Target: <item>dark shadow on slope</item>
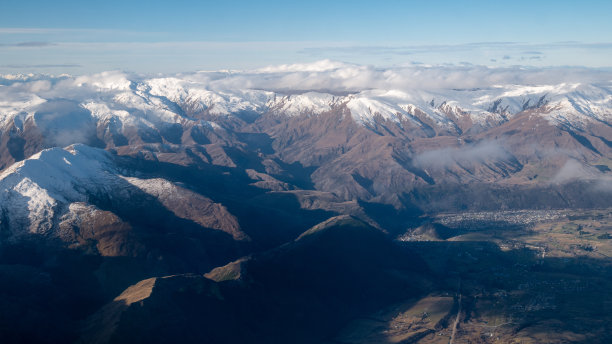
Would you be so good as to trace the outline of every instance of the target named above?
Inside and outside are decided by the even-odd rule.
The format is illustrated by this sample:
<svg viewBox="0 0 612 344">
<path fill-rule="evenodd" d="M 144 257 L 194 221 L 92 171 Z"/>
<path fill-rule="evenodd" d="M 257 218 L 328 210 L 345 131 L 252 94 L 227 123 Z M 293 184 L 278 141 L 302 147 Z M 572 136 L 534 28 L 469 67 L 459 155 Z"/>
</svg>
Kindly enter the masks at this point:
<svg viewBox="0 0 612 344">
<path fill-rule="evenodd" d="M 176 123 L 170 124 L 164 124 L 160 125 L 159 131 L 161 136 L 167 141 L 174 144 L 181 144 L 182 142 L 183 128 L 180 124 Z"/>
<path fill-rule="evenodd" d="M 197 143 L 201 145 L 210 144 L 211 142 L 207 135 L 208 130 L 206 129 L 201 126 L 194 126 L 191 130 L 190 134 L 192 139 Z"/>
<path fill-rule="evenodd" d="M 138 129 L 138 136 L 141 138 L 143 142 L 148 143 L 162 143 L 162 137 L 156 129 L 151 128 L 144 126 L 140 126 Z"/>
<path fill-rule="evenodd" d="M 20 214 L 9 214 L 7 209 L 0 209 L 0 243 L 8 242 L 15 233 L 23 232 L 27 233 L 31 224 L 31 218 L 24 216 L 19 216 Z M 28 209 L 28 204 L 31 199 L 31 197 L 23 195 L 12 190 L 5 190 L 8 196 L 7 200 L 11 202 L 12 209 Z M 18 228 L 13 228 L 17 226 Z M 12 222 L 9 220 L 12 219 Z"/>
<path fill-rule="evenodd" d="M 255 256 L 245 263 L 244 280 L 216 283 L 201 276 L 187 275 L 158 279 L 151 295 L 140 304 L 133 304 L 122 316 L 112 340 L 116 343 L 139 342 L 166 342 L 178 339 L 182 342 L 248 343 L 316 343 L 333 335 L 336 330 L 354 316 L 362 315 L 400 299 L 423 294 L 429 272 L 424 262 L 415 255 L 390 241 L 383 233 L 356 220 L 346 219 L 338 222 L 327 224 L 293 242 L 276 249 Z"/>
<path fill-rule="evenodd" d="M 253 169 L 260 172 L 265 170 L 264 166 L 262 165 L 260 156 L 253 151 L 246 151 L 242 149 L 235 147 L 223 147 L 224 151 L 237 166 L 242 169 Z"/>
<path fill-rule="evenodd" d="M 274 152 L 272 145 L 273 139 L 268 135 L 264 133 L 254 133 L 240 132 L 236 132 L 237 137 L 240 141 L 245 143 L 250 151 L 259 152 L 266 154 L 273 154 Z"/>
<path fill-rule="evenodd" d="M 302 209 L 295 195 L 276 193 L 270 193 L 262 189 L 249 185 L 253 182 L 242 168 L 231 168 L 207 164 L 187 167 L 173 164 L 123 157 L 119 157 L 124 160 L 120 165 L 127 166 L 145 175 L 140 178 L 151 178 L 160 177 L 177 183 L 211 199 L 215 202 L 223 204 L 238 220 L 242 231 L 252 239 L 253 249 L 259 250 L 270 248 L 292 239 L 311 226 L 335 214 L 320 210 L 310 210 Z"/>
<path fill-rule="evenodd" d="M 100 257 L 84 255 L 79 251 L 63 249 L 58 242 L 37 236 L 32 236 L 17 243 L 0 243 L 0 338 L 7 343 L 70 343 L 76 339 L 80 321 L 107 301 L 94 273 L 101 260 Z"/>
<path fill-rule="evenodd" d="M 125 313 L 114 337 L 114 342 L 164 342 L 181 338 L 183 342 L 248 343 L 319 343 L 329 340 L 351 319 L 370 317 L 376 311 L 400 301 L 416 300 L 428 294 L 462 297 L 460 326 L 467 326 L 474 317 L 478 322 L 482 312 L 504 311 L 515 334 L 524 331 L 543 331 L 543 335 L 558 331 L 558 323 L 565 330 L 586 335 L 586 340 L 568 342 L 589 343 L 605 343 L 612 335 L 608 322 L 612 268 L 603 260 L 576 258 L 541 258 L 539 252 L 527 249 L 502 251 L 492 242 L 422 242 L 392 243 L 379 231 L 348 219 L 349 223 L 315 228 L 296 241 L 256 256 L 243 264 L 244 273 L 239 280 L 214 283 L 199 276 L 178 276 L 160 280 L 150 297 L 139 305 L 135 304 Z M 495 308 L 486 307 L 479 300 L 497 301 Z M 548 300 L 554 300 L 554 307 L 549 306 Z"/>
<path fill-rule="evenodd" d="M 104 131 L 109 131 L 98 135 L 101 136 L 109 135 L 112 141 L 114 146 L 118 147 L 120 146 L 124 146 L 129 144 L 129 140 L 122 134 L 122 130 L 123 124 L 116 118 L 110 118 L 107 125 L 107 128 L 101 127 L 98 129 Z M 104 137 L 105 141 L 108 138 Z"/>
<path fill-rule="evenodd" d="M 134 256 L 141 256 L 145 255 L 152 258 L 151 262 L 158 268 L 160 273 L 205 272 L 213 266 L 217 266 L 245 254 L 243 244 L 235 241 L 230 234 L 217 230 L 203 227 L 193 221 L 177 217 L 154 197 L 149 195 L 127 182 L 119 179 L 115 187 L 130 195 L 128 199 L 118 199 L 116 195 L 112 197 L 106 194 L 98 195 L 90 195 L 89 202 L 103 210 L 111 211 L 133 227 L 133 234 L 141 247 L 135 246 Z"/>
<path fill-rule="evenodd" d="M 13 158 L 16 161 L 20 161 L 24 159 L 25 157 L 24 149 L 26 141 L 22 138 L 18 136 L 14 135 L 16 136 L 11 136 L 7 143 L 7 147 L 9 151 L 9 153 Z"/>
<path fill-rule="evenodd" d="M 390 235 L 395 236 L 406 231 L 407 228 L 414 227 L 419 224 L 423 220 L 419 217 L 424 214 L 421 210 L 404 200 L 402 200 L 404 207 L 403 209 L 396 209 L 393 205 L 380 203 L 361 201 L 360 199 L 359 205 L 364 209 L 365 213 L 383 228 L 388 231 Z"/>
<path fill-rule="evenodd" d="M 373 181 L 362 176 L 357 173 L 352 173 L 351 176 L 355 182 L 357 182 L 363 189 L 367 190 L 370 194 L 374 195 L 375 193 L 373 189 L 372 190 Z"/>
<path fill-rule="evenodd" d="M 282 181 L 296 186 L 302 189 L 307 190 L 314 190 L 315 188 L 311 178 L 312 173 L 320 166 L 309 166 L 307 167 L 298 161 L 294 162 L 290 164 L 283 161 L 279 159 L 274 159 L 274 162 L 278 164 L 284 172 L 282 175 L 273 174 L 274 177 Z"/>
<path fill-rule="evenodd" d="M 592 144 L 589 139 L 579 134 L 576 131 L 568 129 L 564 130 L 569 134 L 577 141 L 582 145 L 588 149 L 599 155 L 601 155 L 601 154 Z"/>
<path fill-rule="evenodd" d="M 231 114 L 235 116 L 240 119 L 246 123 L 250 124 L 255 122 L 260 116 L 261 118 L 261 113 L 253 111 L 241 111 L 237 112 Z"/>
</svg>

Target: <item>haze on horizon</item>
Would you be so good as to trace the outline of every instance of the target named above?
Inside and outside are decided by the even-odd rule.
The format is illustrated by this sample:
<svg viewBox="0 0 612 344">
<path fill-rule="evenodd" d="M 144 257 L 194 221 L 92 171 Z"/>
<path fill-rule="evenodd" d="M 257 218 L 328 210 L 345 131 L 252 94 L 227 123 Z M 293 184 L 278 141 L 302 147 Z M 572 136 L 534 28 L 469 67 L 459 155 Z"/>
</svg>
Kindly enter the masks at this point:
<svg viewBox="0 0 612 344">
<path fill-rule="evenodd" d="M 0 7 L 5 15 L 0 26 L 0 73 L 19 73 L 86 74 L 109 70 L 119 70 L 143 73 L 172 73 L 203 70 L 236 69 L 254 69 L 272 65 L 313 62 L 327 59 L 349 63 L 383 66 L 428 65 L 478 65 L 499 68 L 514 66 L 546 67 L 551 66 L 578 66 L 610 69 L 612 23 L 608 18 L 612 5 L 609 1 L 518 1 L 506 2 L 474 1 L 433 1 L 426 4 L 415 1 L 347 1 L 290 3 L 272 0 L 253 2 L 234 0 L 221 3 L 212 1 L 134 1 L 128 2 L 113 0 L 92 4 L 67 0 L 54 2 L 36 1 L 7 1 Z"/>
</svg>

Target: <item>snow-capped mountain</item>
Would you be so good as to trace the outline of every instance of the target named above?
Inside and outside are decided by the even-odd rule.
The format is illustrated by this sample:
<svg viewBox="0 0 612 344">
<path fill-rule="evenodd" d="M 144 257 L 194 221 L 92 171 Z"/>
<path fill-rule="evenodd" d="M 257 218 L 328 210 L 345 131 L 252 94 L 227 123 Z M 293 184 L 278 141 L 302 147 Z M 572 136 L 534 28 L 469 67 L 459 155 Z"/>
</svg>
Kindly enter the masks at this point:
<svg viewBox="0 0 612 344">
<path fill-rule="evenodd" d="M 330 338 L 325 328 L 333 319 L 320 320 L 321 310 L 330 309 L 329 303 L 312 300 L 345 300 L 330 308 L 348 321 L 356 316 L 350 308 L 392 293 L 398 302 L 420 287 L 429 298 L 441 275 L 448 284 L 437 295 L 456 291 L 455 277 L 476 274 L 489 289 L 491 272 L 505 274 L 511 289 L 516 287 L 515 276 L 525 276 L 525 266 L 534 232 L 494 227 L 496 234 L 520 247 L 517 259 L 494 243 L 459 242 L 480 240 L 479 233 L 434 222 L 440 213 L 454 213 L 459 220 L 485 214 L 496 227 L 497 212 L 557 220 L 561 214 L 600 214 L 594 227 L 579 218 L 556 225 L 565 243 L 571 230 L 581 242 L 567 247 L 599 258 L 598 246 L 610 238 L 604 234 L 605 209 L 612 208 L 612 85 L 606 76 L 564 77 L 561 72 L 506 70 L 398 67 L 385 70 L 325 61 L 311 65 L 290 65 L 250 71 L 205 72 L 155 77 L 113 72 L 84 76 L 17 75 L 0 77 L 0 281 L 0 308 L 21 326 L 8 341 L 25 341 L 33 323 L 43 327 L 53 315 L 53 329 L 41 327 L 37 333 L 55 334 L 38 342 L 95 342 L 138 341 L 148 334 L 169 329 L 181 334 L 166 340 L 153 336 L 149 341 L 172 342 L 186 332 L 206 335 L 192 338 L 194 342 L 224 341 L 231 330 L 237 341 L 252 337 L 249 331 L 260 318 L 273 333 L 286 318 L 289 343 L 295 334 L 291 325 L 316 322 L 325 333 L 320 338 Z M 531 262 L 540 275 L 546 269 L 558 277 L 560 259 L 547 262 L 539 250 Z M 392 240 L 414 235 L 443 244 L 403 246 Z M 582 281 L 584 260 L 566 265 L 579 271 L 575 278 Z M 448 315 L 453 313 L 460 299 L 447 296 Z M 605 296 L 606 284 L 594 283 Z M 491 267 L 472 269 L 482 261 Z M 363 285 L 372 292 L 364 300 Z M 511 261 L 512 270 L 499 270 Z"/>
<path fill-rule="evenodd" d="M 202 226 L 221 229 L 238 240 L 249 238 L 225 210 L 211 205 L 171 207 L 182 193 L 197 204 L 214 204 L 211 200 L 154 175 L 145 182 L 119 170 L 117 156 L 151 163 L 202 169 L 213 167 L 236 169 L 248 177 L 256 187 L 277 191 L 294 192 L 308 190 L 327 193 L 339 201 L 367 200 L 402 207 L 416 190 L 450 184 L 522 185 L 533 187 L 584 180 L 608 186 L 612 155 L 612 85 L 608 83 L 567 82 L 532 85 L 492 82 L 476 88 L 438 87 L 417 88 L 413 83 L 404 82 L 399 71 L 378 71 L 340 64 L 324 68 L 288 68 L 238 72 L 205 72 L 153 78 L 117 72 L 75 77 L 17 76 L 0 78 L 0 163 L 2 174 L 4 222 L 9 228 L 26 227 L 28 232 L 47 233 L 58 230 L 58 219 L 70 212 L 75 203 L 90 204 L 96 195 L 128 199 L 118 191 L 122 186 L 149 196 L 181 218 L 189 218 Z M 205 213 L 223 213 L 220 218 L 194 218 L 199 209 Z"/>
<path fill-rule="evenodd" d="M 213 116 L 242 115 L 261 115 L 271 112 L 288 116 L 323 113 L 339 106 L 347 106 L 354 121 L 364 125 L 371 125 L 381 119 L 399 123 L 404 120 L 416 123 L 424 121 L 437 127 L 446 128 L 456 126 L 458 121 L 467 120 L 474 125 L 484 128 L 506 121 L 516 114 L 531 109 L 541 109 L 541 116 L 555 123 L 567 122 L 582 127 L 593 121 L 609 121 L 612 107 L 612 91 L 610 85 L 596 85 L 576 83 L 564 83 L 552 85 L 531 86 L 508 84 L 476 89 L 439 89 L 435 90 L 403 89 L 369 89 L 342 94 L 328 93 L 321 91 L 272 91 L 249 88 L 220 89 L 211 87 L 210 82 L 197 80 L 195 76 L 143 79 L 120 73 L 104 73 L 92 76 L 16 82 L 0 88 L 3 100 L 0 104 L 1 122 L 3 128 L 13 126 L 17 130 L 23 130 L 23 124 L 30 119 L 42 121 L 41 115 L 35 117 L 36 112 L 43 113 L 60 99 L 86 111 L 97 122 L 107 122 L 106 126 L 125 132 L 131 127 L 152 127 L 162 124 L 178 124 L 197 123 L 197 117 L 204 114 Z"/>
<path fill-rule="evenodd" d="M 87 193 L 102 192 L 110 192 L 110 187 L 106 190 L 95 190 L 112 184 L 112 177 L 108 153 L 81 145 L 68 147 L 68 149 L 54 148 L 42 151 L 23 161 L 17 163 L 4 171 L 0 177 L 0 186 L 3 191 L 0 202 L 4 216 L 4 225 L 9 229 L 27 228 L 30 232 L 45 234 L 52 230 L 60 203 L 69 204 L 75 202 L 85 202 Z"/>
<path fill-rule="evenodd" d="M 200 194 L 190 191 L 162 178 L 143 179 L 128 174 L 129 168 L 106 151 L 81 144 L 66 147 L 46 149 L 4 170 L 0 177 L 0 211 L 2 215 L 0 225 L 5 235 L 16 236 L 32 233 L 61 238 L 68 242 L 78 244 L 87 239 L 104 240 L 104 226 L 128 227 L 129 225 L 114 214 L 149 206 L 153 202 L 160 202 L 175 218 L 188 220 L 204 229 L 221 231 L 229 234 L 236 240 L 248 240 L 234 216 L 229 213 L 225 207 Z M 109 254 L 127 254 L 113 249 Z M 73 228 L 90 228 L 90 233 Z"/>
</svg>

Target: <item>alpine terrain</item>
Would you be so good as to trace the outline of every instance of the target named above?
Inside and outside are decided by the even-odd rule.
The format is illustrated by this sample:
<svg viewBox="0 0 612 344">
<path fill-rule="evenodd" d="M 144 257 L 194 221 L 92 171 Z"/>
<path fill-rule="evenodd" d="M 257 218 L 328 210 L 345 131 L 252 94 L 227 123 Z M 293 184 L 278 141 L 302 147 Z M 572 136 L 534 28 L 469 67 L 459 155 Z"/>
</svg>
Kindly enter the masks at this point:
<svg viewBox="0 0 612 344">
<path fill-rule="evenodd" d="M 73 343 L 575 343 L 604 343 L 612 341 L 612 212 L 612 82 L 592 82 L 559 76 L 538 84 L 525 77 L 502 82 L 419 84 L 401 72 L 324 61 L 309 65 L 295 65 L 248 71 L 224 71 L 152 76 L 113 72 L 82 76 L 0 75 L 0 342 Z"/>
</svg>

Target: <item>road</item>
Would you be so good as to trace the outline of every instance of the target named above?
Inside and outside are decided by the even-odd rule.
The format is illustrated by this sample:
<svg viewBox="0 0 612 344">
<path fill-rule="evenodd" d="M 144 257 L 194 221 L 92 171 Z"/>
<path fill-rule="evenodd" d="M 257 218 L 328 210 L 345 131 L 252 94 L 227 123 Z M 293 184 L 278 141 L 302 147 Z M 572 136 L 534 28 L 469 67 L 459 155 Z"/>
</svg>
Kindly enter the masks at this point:
<svg viewBox="0 0 612 344">
<path fill-rule="evenodd" d="M 453 327 L 451 336 L 449 342 L 449 344 L 453 344 L 457 330 L 457 329 L 460 319 L 462 308 L 462 296 L 460 288 L 461 280 L 459 280 L 458 293 L 458 309 L 456 318 L 453 324 Z"/>
</svg>

